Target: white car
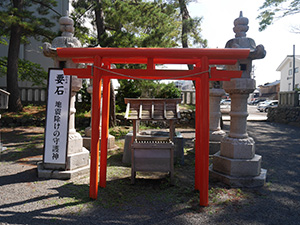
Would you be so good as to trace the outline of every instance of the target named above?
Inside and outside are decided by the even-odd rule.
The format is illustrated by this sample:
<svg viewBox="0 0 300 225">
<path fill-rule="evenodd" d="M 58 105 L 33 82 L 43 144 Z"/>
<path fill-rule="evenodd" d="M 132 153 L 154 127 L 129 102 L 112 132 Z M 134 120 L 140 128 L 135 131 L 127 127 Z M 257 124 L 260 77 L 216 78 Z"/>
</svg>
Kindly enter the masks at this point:
<svg viewBox="0 0 300 225">
<path fill-rule="evenodd" d="M 269 108 L 274 108 L 278 106 L 278 100 L 269 100 L 261 103 L 257 106 L 257 110 L 261 112 L 267 112 Z"/>
<path fill-rule="evenodd" d="M 221 113 L 226 114 L 228 114 L 230 112 L 231 108 L 231 99 L 223 99 L 222 101 L 221 99 L 220 105 L 220 109 Z"/>
</svg>

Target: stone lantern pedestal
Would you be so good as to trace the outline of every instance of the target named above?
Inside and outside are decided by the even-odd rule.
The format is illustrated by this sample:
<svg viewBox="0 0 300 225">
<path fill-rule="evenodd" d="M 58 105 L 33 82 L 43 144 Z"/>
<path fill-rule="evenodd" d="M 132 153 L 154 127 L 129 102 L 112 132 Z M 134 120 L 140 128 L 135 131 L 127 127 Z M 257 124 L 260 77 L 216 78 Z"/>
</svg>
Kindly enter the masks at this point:
<svg viewBox="0 0 300 225">
<path fill-rule="evenodd" d="M 233 79 L 232 81 L 223 83 L 223 87 L 227 93 L 229 93 L 231 100 L 231 107 L 230 118 L 231 116 L 230 130 L 229 134 L 222 139 L 220 152 L 216 153 L 213 158 L 213 163 L 211 167 L 211 175 L 226 184 L 238 187 L 255 187 L 264 185 L 266 177 L 266 170 L 261 169 L 261 162 L 262 156 L 255 154 L 255 143 L 253 139 L 247 135 L 246 124 L 248 115 L 247 108 L 247 99 L 250 93 L 254 92 L 255 86 L 255 80 L 244 78 L 239 79 Z"/>
<path fill-rule="evenodd" d="M 220 146 L 221 140 L 225 135 L 225 131 L 221 130 L 220 123 L 221 114 L 220 109 L 220 101 L 222 96 L 225 95 L 225 91 L 223 89 L 217 88 L 211 88 L 209 91 L 209 108 L 210 112 L 209 117 L 210 115 L 209 132 L 209 154 L 212 155 L 216 153 L 220 150 Z"/>
</svg>

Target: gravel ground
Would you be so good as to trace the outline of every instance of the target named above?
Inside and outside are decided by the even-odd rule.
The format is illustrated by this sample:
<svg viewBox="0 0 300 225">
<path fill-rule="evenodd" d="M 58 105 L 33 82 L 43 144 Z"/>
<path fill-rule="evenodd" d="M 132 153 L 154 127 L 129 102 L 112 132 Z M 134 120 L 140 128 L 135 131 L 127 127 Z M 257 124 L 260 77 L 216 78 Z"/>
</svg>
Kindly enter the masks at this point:
<svg viewBox="0 0 300 225">
<path fill-rule="evenodd" d="M 219 183 L 210 183 L 210 206 L 205 208 L 198 206 L 199 194 L 193 191 L 193 165 L 189 166 L 193 156 L 192 151 L 187 152 L 185 166 L 176 166 L 175 171 L 176 185 L 169 187 L 167 178 L 155 179 L 141 179 L 134 185 L 130 185 L 130 168 L 114 163 L 108 171 L 107 189 L 99 189 L 99 196 L 97 201 L 92 201 L 88 198 L 89 186 L 89 177 L 87 176 L 66 181 L 62 180 L 37 179 L 36 163 L 42 159 L 42 128 L 17 128 L 13 129 L 1 128 L 2 141 L 8 150 L 1 152 L 0 165 L 0 224 L 145 224 L 300 224 L 300 174 L 299 170 L 300 154 L 300 128 L 286 125 L 264 122 L 248 122 L 248 134 L 256 140 L 256 153 L 263 156 L 262 168 L 267 169 L 267 182 L 264 187 L 255 189 L 236 189 L 227 187 Z M 190 130 L 182 133 L 189 144 L 193 135 Z M 116 159 L 121 159 L 121 155 L 115 155 Z M 225 131 L 229 126 L 225 121 Z"/>
</svg>

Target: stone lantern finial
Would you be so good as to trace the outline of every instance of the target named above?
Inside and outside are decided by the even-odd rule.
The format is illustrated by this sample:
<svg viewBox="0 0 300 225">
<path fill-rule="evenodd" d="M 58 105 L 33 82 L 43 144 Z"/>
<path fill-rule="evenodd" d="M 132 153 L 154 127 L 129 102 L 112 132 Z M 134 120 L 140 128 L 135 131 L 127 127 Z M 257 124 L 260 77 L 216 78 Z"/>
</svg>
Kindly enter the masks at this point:
<svg viewBox="0 0 300 225">
<path fill-rule="evenodd" d="M 235 37 L 238 38 L 246 37 L 246 32 L 247 32 L 249 28 L 248 23 L 249 22 L 248 18 L 244 17 L 243 18 L 243 14 L 241 10 L 240 13 L 240 14 L 239 18 L 235 19 L 234 22 L 234 26 L 233 30 L 236 34 Z"/>
<path fill-rule="evenodd" d="M 59 19 L 60 29 L 61 33 L 62 31 L 62 36 L 69 37 L 73 37 L 74 31 L 74 22 L 71 18 L 67 16 L 64 16 Z"/>
</svg>

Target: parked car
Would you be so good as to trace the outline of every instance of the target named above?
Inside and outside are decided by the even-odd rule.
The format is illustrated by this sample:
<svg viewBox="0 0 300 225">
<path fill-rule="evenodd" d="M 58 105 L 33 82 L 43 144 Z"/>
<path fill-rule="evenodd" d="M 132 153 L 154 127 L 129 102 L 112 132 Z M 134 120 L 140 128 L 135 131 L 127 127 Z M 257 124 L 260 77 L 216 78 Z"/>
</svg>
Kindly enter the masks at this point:
<svg viewBox="0 0 300 225">
<path fill-rule="evenodd" d="M 250 105 L 256 105 L 262 102 L 266 101 L 266 99 L 255 99 L 255 100 L 248 103 Z"/>
<path fill-rule="evenodd" d="M 278 100 L 272 100 L 270 101 L 266 101 L 261 103 L 257 106 L 257 110 L 261 112 L 267 112 L 269 108 L 274 108 L 278 106 Z"/>
<path fill-rule="evenodd" d="M 222 99 L 220 103 L 220 105 L 230 105 L 231 103 L 231 99 Z"/>
<path fill-rule="evenodd" d="M 228 114 L 231 110 L 231 99 L 223 99 L 222 101 L 221 99 L 220 105 L 220 109 L 221 113 Z"/>
</svg>

